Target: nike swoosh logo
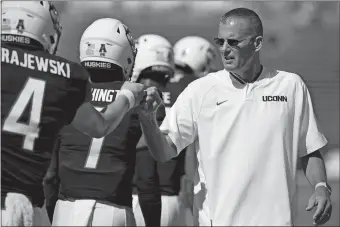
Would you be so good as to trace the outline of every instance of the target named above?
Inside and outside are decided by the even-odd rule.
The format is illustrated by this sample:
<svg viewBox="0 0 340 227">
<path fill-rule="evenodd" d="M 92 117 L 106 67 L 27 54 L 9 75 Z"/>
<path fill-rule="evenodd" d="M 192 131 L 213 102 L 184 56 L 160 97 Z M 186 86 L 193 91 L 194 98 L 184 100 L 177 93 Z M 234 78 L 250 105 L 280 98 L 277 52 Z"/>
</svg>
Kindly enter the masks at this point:
<svg viewBox="0 0 340 227">
<path fill-rule="evenodd" d="M 223 103 L 228 101 L 229 100 L 224 100 L 226 101 L 216 102 L 216 105 L 220 105 L 223 104 Z"/>
</svg>

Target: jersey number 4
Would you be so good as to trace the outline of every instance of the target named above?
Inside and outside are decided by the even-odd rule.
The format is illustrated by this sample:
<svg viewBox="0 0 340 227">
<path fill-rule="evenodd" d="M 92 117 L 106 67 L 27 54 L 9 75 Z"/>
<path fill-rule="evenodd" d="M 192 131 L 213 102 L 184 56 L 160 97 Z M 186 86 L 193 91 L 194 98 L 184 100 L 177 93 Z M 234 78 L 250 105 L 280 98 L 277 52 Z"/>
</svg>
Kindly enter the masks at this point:
<svg viewBox="0 0 340 227">
<path fill-rule="evenodd" d="M 87 159 L 85 164 L 85 168 L 91 169 L 95 169 L 97 166 L 102 148 L 105 137 L 101 137 L 103 138 L 92 138 L 91 143 L 88 154 Z M 100 111 L 104 108 L 100 107 L 96 107 L 95 106 L 96 110 Z"/>
<path fill-rule="evenodd" d="M 5 131 L 25 136 L 24 137 L 23 148 L 30 151 L 34 151 L 34 145 L 35 139 L 37 139 L 39 135 L 40 128 L 39 128 L 43 103 L 44 94 L 46 82 L 38 79 L 28 78 L 27 82 L 17 98 L 8 115 L 4 122 L 3 131 Z M 19 120 L 22 115 L 30 102 L 31 99 L 30 116 L 27 124 L 19 122 Z"/>
</svg>

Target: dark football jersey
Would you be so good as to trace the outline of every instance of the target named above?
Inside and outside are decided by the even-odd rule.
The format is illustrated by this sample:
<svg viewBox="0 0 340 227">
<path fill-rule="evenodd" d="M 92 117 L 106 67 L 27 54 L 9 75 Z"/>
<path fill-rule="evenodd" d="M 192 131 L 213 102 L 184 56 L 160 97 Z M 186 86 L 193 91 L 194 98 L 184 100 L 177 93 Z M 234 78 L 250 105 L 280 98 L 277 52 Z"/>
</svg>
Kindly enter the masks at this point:
<svg viewBox="0 0 340 227">
<path fill-rule="evenodd" d="M 60 199 L 92 199 L 111 202 L 119 205 L 132 206 L 132 178 L 134 173 L 136 153 L 136 145 L 141 136 L 141 130 L 137 114 L 132 109 L 124 117 L 115 130 L 105 137 L 101 138 L 92 138 L 79 132 L 71 126 L 67 126 L 61 131 L 60 138 L 61 142 L 59 156 Z M 115 100 L 117 94 L 124 82 L 112 82 L 110 83 L 96 83 L 92 84 L 92 104 L 99 110 Z"/>
<path fill-rule="evenodd" d="M 154 190 L 153 186 L 155 180 L 159 180 L 160 190 L 163 195 L 178 195 L 180 188 L 180 179 L 184 172 L 185 151 L 182 151 L 180 155 L 173 159 L 165 163 L 155 162 L 149 151 L 143 138 L 142 138 L 138 145 L 137 157 L 136 174 L 134 180 L 134 185 L 141 190 Z M 196 79 L 192 74 L 186 75 L 181 71 L 177 71 L 175 75 L 166 86 L 164 89 L 160 89 L 162 92 L 162 98 L 165 105 L 165 113 L 164 109 L 160 108 L 157 113 L 157 118 L 160 125 L 166 113 L 175 102 L 180 94 L 190 83 Z M 133 193 L 137 193 L 136 188 Z M 151 165 L 152 161 L 155 165 Z M 158 177 L 154 175 L 158 173 Z"/>
<path fill-rule="evenodd" d="M 1 137 L 1 169 L 2 173 L 1 186 L 2 199 L 9 192 L 15 192 L 24 194 L 30 198 L 34 205 L 40 206 L 44 203 L 42 181 L 50 162 L 51 154 L 57 135 L 62 127 L 72 122 L 78 108 L 84 101 L 89 88 L 88 83 L 89 76 L 83 67 L 58 56 L 54 56 L 42 51 L 29 51 L 3 44 L 1 56 L 1 124 L 2 128 Z"/>
<path fill-rule="evenodd" d="M 162 92 L 163 98 L 164 103 L 166 108 L 171 108 L 173 104 L 174 104 L 178 97 L 187 86 L 197 78 L 194 75 L 190 74 L 185 74 L 181 71 L 176 71 L 174 77 L 170 79 L 170 80 L 167 84 L 164 91 Z"/>
</svg>

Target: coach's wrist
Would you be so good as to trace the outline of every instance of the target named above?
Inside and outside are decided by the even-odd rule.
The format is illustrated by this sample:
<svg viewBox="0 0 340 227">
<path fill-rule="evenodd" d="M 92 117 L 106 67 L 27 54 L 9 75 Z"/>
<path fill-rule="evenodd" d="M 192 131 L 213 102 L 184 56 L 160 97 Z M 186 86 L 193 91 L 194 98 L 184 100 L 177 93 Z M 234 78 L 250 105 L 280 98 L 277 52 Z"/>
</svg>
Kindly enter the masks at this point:
<svg viewBox="0 0 340 227">
<path fill-rule="evenodd" d="M 141 121 L 152 122 L 152 123 L 157 121 L 156 116 L 156 112 L 146 113 L 144 111 L 140 110 L 141 111 L 137 111 L 140 119 Z M 141 106 L 140 108 L 142 108 Z"/>
<path fill-rule="evenodd" d="M 143 114 L 139 114 L 139 118 L 141 126 L 142 126 L 143 132 L 147 132 L 150 133 L 152 131 L 156 130 L 156 128 L 159 128 L 158 124 L 156 120 L 156 116 L 153 114 L 149 114 L 147 115 Z"/>
</svg>

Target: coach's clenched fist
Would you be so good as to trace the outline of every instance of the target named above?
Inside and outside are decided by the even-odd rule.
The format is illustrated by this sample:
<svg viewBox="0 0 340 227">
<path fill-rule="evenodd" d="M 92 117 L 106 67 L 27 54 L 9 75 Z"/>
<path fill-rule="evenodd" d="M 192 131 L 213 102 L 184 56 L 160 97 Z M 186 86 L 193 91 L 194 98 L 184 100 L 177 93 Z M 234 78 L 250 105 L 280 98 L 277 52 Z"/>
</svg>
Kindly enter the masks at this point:
<svg viewBox="0 0 340 227">
<path fill-rule="evenodd" d="M 145 90 L 146 95 L 138 109 L 138 113 L 143 116 L 147 116 L 151 114 L 152 113 L 156 113 L 156 112 L 160 105 L 164 104 L 163 103 L 158 90 L 156 87 L 150 87 Z"/>
</svg>

